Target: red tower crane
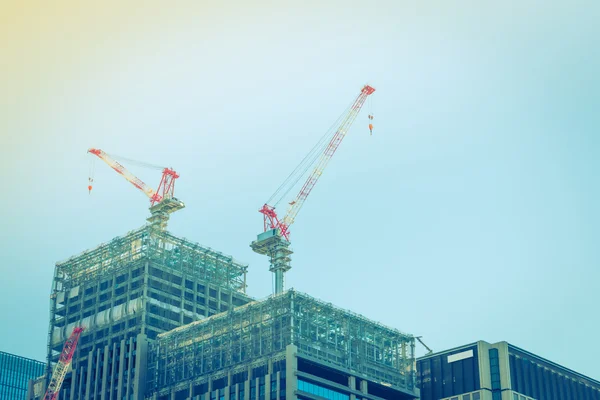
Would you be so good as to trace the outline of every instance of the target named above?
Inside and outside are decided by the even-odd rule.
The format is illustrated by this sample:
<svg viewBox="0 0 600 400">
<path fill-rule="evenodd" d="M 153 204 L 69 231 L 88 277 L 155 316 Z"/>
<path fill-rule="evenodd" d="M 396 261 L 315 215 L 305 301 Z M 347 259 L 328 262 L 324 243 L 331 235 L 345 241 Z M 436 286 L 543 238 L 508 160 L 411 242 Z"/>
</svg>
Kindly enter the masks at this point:
<svg viewBox="0 0 600 400">
<path fill-rule="evenodd" d="M 100 149 L 90 148 L 87 152 L 95 155 L 102 160 L 133 185 L 149 197 L 152 206 L 153 206 L 161 201 L 165 198 L 170 198 L 174 197 L 174 190 L 175 180 L 180 177 L 173 169 L 159 167 L 163 169 L 162 177 L 157 191 L 146 184 L 130 172 L 121 164 L 108 154 Z M 91 191 L 91 185 L 87 188 Z"/>
<path fill-rule="evenodd" d="M 179 178 L 179 174 L 171 168 L 161 167 L 150 164 L 135 162 L 152 168 L 162 169 L 162 176 L 157 190 L 155 190 L 126 169 L 123 165 L 114 159 L 115 156 L 112 156 L 100 149 L 90 148 L 87 153 L 95 155 L 107 164 L 135 187 L 144 193 L 149 199 L 151 204 L 150 209 L 152 216 L 147 220 L 163 229 L 164 229 L 169 218 L 169 214 L 185 207 L 184 203 L 174 197 L 174 188 L 176 179 Z M 92 180 L 91 176 L 88 190 L 92 190 Z M 134 162 L 133 160 L 128 160 Z"/>
<path fill-rule="evenodd" d="M 58 362 L 55 367 L 53 373 L 43 400 L 54 400 L 58 397 L 62 384 L 67 373 L 76 349 L 79 338 L 84 329 L 81 327 L 75 327 L 72 332 L 71 336 L 67 340 L 60 355 Z"/>
<path fill-rule="evenodd" d="M 275 293 L 283 292 L 283 285 L 284 273 L 290 269 L 290 256 L 292 252 L 289 248 L 290 233 L 289 228 L 294 221 L 300 210 L 355 120 L 368 97 L 376 90 L 369 85 L 365 85 L 350 107 L 337 121 L 341 121 L 332 135 L 328 133 L 324 136 L 267 202 L 259 211 L 263 216 L 264 233 L 259 235 L 256 241 L 252 242 L 251 247 L 255 252 L 269 256 L 271 263 L 270 269 L 275 275 Z M 267 204 L 273 199 L 283 197 L 312 166 L 314 166 L 312 173 L 308 177 L 294 200 L 289 203 L 290 207 L 283 218 L 279 219 L 274 206 Z M 372 133 L 372 123 L 368 126 Z M 373 116 L 369 115 L 370 121 Z"/>
</svg>

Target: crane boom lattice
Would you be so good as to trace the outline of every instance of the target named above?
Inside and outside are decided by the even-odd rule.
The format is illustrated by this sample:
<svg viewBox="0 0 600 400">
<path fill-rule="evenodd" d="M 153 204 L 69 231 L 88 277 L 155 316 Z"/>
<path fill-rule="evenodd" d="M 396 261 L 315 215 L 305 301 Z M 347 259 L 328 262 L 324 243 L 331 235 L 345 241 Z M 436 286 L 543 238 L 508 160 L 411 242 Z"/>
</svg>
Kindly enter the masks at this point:
<svg viewBox="0 0 600 400">
<path fill-rule="evenodd" d="M 251 248 L 257 253 L 270 256 L 270 271 L 274 273 L 275 285 L 275 293 L 281 293 L 284 288 L 284 275 L 291 267 L 290 255 L 294 252 L 290 249 L 289 234 L 289 228 L 294 222 L 300 210 L 321 176 L 358 115 L 368 97 L 376 91 L 372 86 L 365 85 L 346 114 L 342 116 L 341 122 L 332 137 L 319 156 L 312 158 L 307 156 L 310 162 L 303 165 L 310 169 L 310 165 L 314 165 L 313 169 L 294 200 L 289 203 L 290 207 L 284 217 L 280 220 L 273 205 L 266 204 L 258 211 L 263 214 L 264 224 L 264 233 L 258 235 L 257 240 L 251 243 Z M 282 187 L 291 179 L 287 178 Z M 275 193 L 272 198 L 280 191 L 281 187 Z M 319 143 L 315 149 L 321 148 Z M 298 170 L 302 170 L 299 165 Z"/>
<path fill-rule="evenodd" d="M 55 367 L 43 400 L 55 400 L 58 396 L 59 392 L 75 352 L 79 338 L 84 329 L 81 327 L 75 327 L 71 335 L 65 343 L 57 364 Z"/>
<path fill-rule="evenodd" d="M 347 115 L 341 124 L 323 153 L 321 155 L 313 171 L 304 184 L 297 196 L 295 200 L 291 202 L 291 206 L 289 209 L 282 222 L 285 227 L 285 232 L 289 235 L 287 228 L 294 222 L 295 218 L 333 156 L 353 123 L 357 117 L 368 96 L 373 93 L 375 89 L 367 85 L 361 91 Z"/>
<path fill-rule="evenodd" d="M 112 156 L 100 149 L 90 148 L 87 152 L 96 156 L 102 160 L 114 170 L 122 176 L 135 187 L 141 191 L 149 198 L 151 205 L 150 207 L 151 217 L 147 219 L 151 224 L 161 230 L 165 230 L 168 219 L 170 214 L 185 207 L 184 203 L 174 197 L 174 191 L 175 181 L 179 176 L 176 171 L 170 168 L 153 166 L 145 163 L 136 163 L 155 168 L 162 169 L 162 176 L 157 190 L 155 190 L 133 174 L 128 170 Z M 91 190 L 91 184 L 92 180 L 90 177 L 90 185 L 87 189 Z"/>
</svg>

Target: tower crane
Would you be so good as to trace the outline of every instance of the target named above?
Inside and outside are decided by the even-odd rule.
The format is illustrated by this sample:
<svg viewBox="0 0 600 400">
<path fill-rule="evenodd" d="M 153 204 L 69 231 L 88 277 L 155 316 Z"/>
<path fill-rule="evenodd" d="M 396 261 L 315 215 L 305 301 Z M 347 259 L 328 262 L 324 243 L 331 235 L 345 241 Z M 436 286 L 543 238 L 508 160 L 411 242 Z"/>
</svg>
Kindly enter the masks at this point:
<svg viewBox="0 0 600 400">
<path fill-rule="evenodd" d="M 57 363 L 54 369 L 43 400 L 54 400 L 58 397 L 62 384 L 67 373 L 76 349 L 79 338 L 84 329 L 81 327 L 75 327 L 72 332 L 71 336 L 66 341 Z"/>
<path fill-rule="evenodd" d="M 115 156 L 112 156 L 100 149 L 90 148 L 87 152 L 98 157 L 123 177 L 135 187 L 144 193 L 150 199 L 150 208 L 151 216 L 147 219 L 153 227 L 157 227 L 161 230 L 166 229 L 166 225 L 170 214 L 185 207 L 184 203 L 174 197 L 174 192 L 175 182 L 179 175 L 176 171 L 170 168 L 162 167 L 144 163 L 137 163 L 154 168 L 162 169 L 162 176 L 157 191 L 138 178 L 125 168 L 122 164 L 115 160 Z M 91 193 L 93 180 L 90 176 L 88 189 Z"/>
<path fill-rule="evenodd" d="M 282 293 L 284 286 L 284 273 L 291 269 L 290 256 L 293 252 L 290 248 L 290 227 L 294 222 L 300 210 L 355 120 L 368 97 L 376 91 L 372 86 L 365 85 L 351 105 L 342 115 L 334 125 L 338 129 L 328 131 L 325 135 L 264 205 L 259 211 L 263 216 L 263 224 L 264 232 L 257 236 L 257 240 L 252 242 L 250 246 L 256 253 L 270 256 L 270 270 L 275 276 L 275 293 Z M 312 166 L 312 172 L 308 177 L 293 201 L 289 202 L 289 208 L 284 217 L 280 219 L 276 211 L 276 205 L 269 205 L 270 201 L 278 198 L 282 199 Z M 372 124 L 369 128 L 372 132 Z"/>
</svg>

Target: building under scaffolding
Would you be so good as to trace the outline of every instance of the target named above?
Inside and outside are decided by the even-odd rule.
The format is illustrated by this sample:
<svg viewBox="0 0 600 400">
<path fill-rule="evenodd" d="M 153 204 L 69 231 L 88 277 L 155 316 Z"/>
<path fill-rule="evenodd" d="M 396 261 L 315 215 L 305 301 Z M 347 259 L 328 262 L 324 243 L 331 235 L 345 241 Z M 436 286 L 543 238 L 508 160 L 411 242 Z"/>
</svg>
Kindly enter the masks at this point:
<svg viewBox="0 0 600 400">
<path fill-rule="evenodd" d="M 326 398 L 331 399 L 411 399 L 419 396 L 415 381 L 414 337 L 293 290 L 261 300 L 257 301 L 161 334 L 149 349 L 148 372 L 148 397 L 159 400 L 211 399 L 234 400 L 269 399 L 273 400 Z"/>
<path fill-rule="evenodd" d="M 76 325 L 85 327 L 72 363 L 72 370 L 66 378 L 61 391 L 60 399 L 144 399 L 147 345 L 159 334 L 247 303 L 253 299 L 245 295 L 247 266 L 224 254 L 177 237 L 148 225 L 56 264 L 51 295 L 48 354 L 48 366 L 44 380 L 47 384 L 51 369 L 51 363 L 56 362 L 65 340 Z M 36 390 L 27 396 L 33 400 L 44 395 L 45 387 L 37 381 Z"/>
</svg>

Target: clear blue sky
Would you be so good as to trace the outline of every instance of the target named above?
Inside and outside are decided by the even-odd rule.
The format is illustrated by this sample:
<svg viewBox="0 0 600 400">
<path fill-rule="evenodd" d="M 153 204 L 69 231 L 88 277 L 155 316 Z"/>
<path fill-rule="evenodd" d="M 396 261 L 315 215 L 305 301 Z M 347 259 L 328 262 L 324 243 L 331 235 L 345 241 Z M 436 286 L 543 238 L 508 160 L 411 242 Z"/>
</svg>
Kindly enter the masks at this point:
<svg viewBox="0 0 600 400">
<path fill-rule="evenodd" d="M 599 1 L 394 1 L 382 2 L 324 1 L 292 2 L 135 2 L 127 6 L 109 2 L 14 3 L 0 8 L 0 111 L 2 192 L 0 233 L 2 286 L 0 293 L 0 349 L 38 359 L 45 359 L 50 285 L 54 263 L 144 224 L 147 213 L 145 197 L 101 163 L 96 163 L 96 186 L 91 196 L 86 192 L 90 147 L 178 169 L 181 175 L 176 193 L 188 206 L 171 219 L 170 231 L 249 262 L 249 294 L 261 298 L 272 291 L 267 259 L 254 254 L 248 246 L 263 225 L 257 210 L 367 82 L 378 88 L 373 97 L 374 135 L 369 137 L 367 113 L 362 113 L 300 213 L 292 230 L 294 258 L 287 285 L 418 336 L 437 351 L 478 340 L 504 340 L 599 380 L 600 229 L 600 137 Z M 158 185 L 158 172 L 131 168 L 151 185 Z"/>
</svg>

